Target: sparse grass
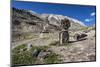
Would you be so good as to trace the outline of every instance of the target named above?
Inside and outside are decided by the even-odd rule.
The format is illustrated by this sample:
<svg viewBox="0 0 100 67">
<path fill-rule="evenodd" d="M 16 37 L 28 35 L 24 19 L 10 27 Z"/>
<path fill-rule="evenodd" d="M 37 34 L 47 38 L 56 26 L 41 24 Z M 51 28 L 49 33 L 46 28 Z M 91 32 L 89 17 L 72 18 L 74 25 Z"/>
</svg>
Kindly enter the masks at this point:
<svg viewBox="0 0 100 67">
<path fill-rule="evenodd" d="M 36 58 L 32 56 L 32 53 L 27 51 L 19 53 L 14 53 L 12 56 L 12 64 L 33 64 L 36 60 Z"/>
<path fill-rule="evenodd" d="M 55 46 L 59 45 L 59 41 L 55 41 L 49 44 L 51 46 Z"/>
<path fill-rule="evenodd" d="M 37 35 L 25 35 L 23 40 L 26 40 L 36 38 L 39 36 Z"/>
<path fill-rule="evenodd" d="M 32 51 L 36 49 L 40 51 L 43 50 L 45 51 L 46 50 L 50 47 L 47 46 L 33 46 L 31 50 L 29 51 Z"/>
<path fill-rule="evenodd" d="M 70 43 L 64 43 L 63 45 L 67 47 L 71 47 L 73 45 Z"/>
<path fill-rule="evenodd" d="M 59 55 L 55 54 L 56 53 L 51 53 L 48 57 L 44 59 L 46 64 L 57 63 L 59 63 L 59 59 L 58 61 Z"/>
<path fill-rule="evenodd" d="M 42 50 L 46 50 L 50 47 L 46 46 L 33 46 L 31 50 L 29 52 L 28 50 L 27 52 L 27 48 L 25 44 L 21 44 L 23 45 L 18 46 L 12 50 L 12 64 L 14 65 L 27 64 L 35 64 L 35 63 L 37 59 L 37 58 L 38 57 L 32 56 L 32 52 L 36 49 L 41 51 Z M 58 63 L 58 55 L 52 52 L 45 58 L 44 57 L 45 64 L 49 63 L 47 64 L 51 63 L 49 64 L 54 63 Z M 22 51 L 20 50 L 23 49 Z M 25 48 L 26 50 L 24 50 Z M 38 63 L 37 62 L 37 64 L 38 64 Z"/>
<path fill-rule="evenodd" d="M 24 44 L 22 45 L 21 45 L 17 47 L 12 50 L 12 64 L 31 64 L 35 62 L 36 60 L 36 58 L 32 56 L 32 54 L 29 50 L 28 52 L 25 44 Z M 23 51 L 20 50 L 23 49 Z"/>
<path fill-rule="evenodd" d="M 51 37 L 44 37 L 41 39 L 49 39 Z"/>
<path fill-rule="evenodd" d="M 50 42 L 49 46 L 59 46 L 59 44 L 60 46 L 59 41 L 55 41 L 51 43 Z M 70 47 L 71 45 L 71 43 L 65 43 L 61 45 L 64 46 Z"/>
<path fill-rule="evenodd" d="M 26 38 L 24 39 L 30 39 L 35 38 L 33 36 L 29 35 L 24 37 Z"/>
<path fill-rule="evenodd" d="M 51 54 L 49 54 L 45 59 L 44 57 L 45 64 L 58 63 L 59 62 L 58 57 L 60 56 L 55 53 L 51 52 Z M 42 50 L 46 51 L 49 47 L 47 46 L 42 46 L 40 47 L 33 47 L 32 50 L 36 49 L 41 51 Z"/>
<path fill-rule="evenodd" d="M 67 43 L 62 44 L 65 46 L 69 46 L 71 44 Z"/>
<path fill-rule="evenodd" d="M 17 36 L 15 38 L 18 38 L 19 40 L 18 41 L 20 40 L 29 40 L 29 39 L 38 38 L 38 35 L 35 35 L 35 34 L 26 34 L 26 35 L 25 34 L 22 34 L 20 37 L 19 36 Z M 20 39 L 19 38 L 20 38 Z"/>
<path fill-rule="evenodd" d="M 21 49 L 26 49 L 26 44 L 23 44 L 20 46 L 15 47 L 12 51 L 14 53 L 19 53 Z"/>
</svg>

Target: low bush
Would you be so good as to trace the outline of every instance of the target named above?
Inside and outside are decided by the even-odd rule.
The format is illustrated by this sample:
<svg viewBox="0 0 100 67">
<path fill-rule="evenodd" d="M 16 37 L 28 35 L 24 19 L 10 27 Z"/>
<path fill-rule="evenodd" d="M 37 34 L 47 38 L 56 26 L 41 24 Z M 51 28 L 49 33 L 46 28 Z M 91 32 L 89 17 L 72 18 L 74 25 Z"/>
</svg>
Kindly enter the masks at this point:
<svg viewBox="0 0 100 67">
<path fill-rule="evenodd" d="M 33 56 L 32 53 L 36 48 L 38 51 L 44 50 L 44 51 L 48 49 L 50 47 L 46 46 L 33 46 L 32 49 L 31 48 L 28 52 L 26 45 L 24 44 L 19 46 L 18 46 L 12 50 L 12 64 L 15 65 L 22 65 L 26 64 L 24 65 L 31 64 L 41 64 L 39 63 L 34 63 L 37 61 L 37 57 Z M 58 55 L 52 52 L 47 56 L 47 57 L 42 60 L 44 60 L 44 64 L 46 64 L 57 63 L 58 61 Z"/>
</svg>

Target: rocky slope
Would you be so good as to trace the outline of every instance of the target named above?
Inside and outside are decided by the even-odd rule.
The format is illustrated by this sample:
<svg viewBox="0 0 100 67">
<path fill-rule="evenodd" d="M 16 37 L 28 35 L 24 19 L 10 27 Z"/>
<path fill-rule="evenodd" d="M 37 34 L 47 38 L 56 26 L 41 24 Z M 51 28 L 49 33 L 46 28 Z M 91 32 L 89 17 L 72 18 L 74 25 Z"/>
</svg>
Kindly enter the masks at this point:
<svg viewBox="0 0 100 67">
<path fill-rule="evenodd" d="M 13 26 L 12 24 L 13 29 L 12 27 L 13 31 L 28 32 L 39 32 L 44 29 L 44 27 L 49 30 L 53 28 L 55 30 L 60 30 L 61 21 L 62 19 L 66 19 L 70 20 L 71 24 L 70 30 L 71 29 L 78 29 L 86 27 L 85 26 L 82 22 L 72 18 L 65 16 L 61 15 L 49 14 L 39 14 L 35 12 L 32 11 L 19 9 L 13 8 L 12 11 L 13 12 L 12 15 L 12 22 Z"/>
<path fill-rule="evenodd" d="M 18 37 L 28 34 L 33 33 L 48 32 L 62 31 L 61 30 L 61 20 L 66 19 L 70 21 L 71 25 L 70 30 L 75 30 L 73 31 L 77 30 L 75 31 L 82 29 L 86 27 L 81 21 L 76 20 L 76 19 L 61 15 L 49 14 L 39 14 L 33 11 L 20 9 L 14 8 L 12 8 L 12 37 L 13 39 L 12 40 L 18 39 Z"/>
<path fill-rule="evenodd" d="M 96 53 L 95 38 L 95 25 L 92 26 L 94 27 L 89 27 L 85 26 L 82 22 L 76 19 L 68 17 L 68 16 L 59 15 L 51 14 L 39 14 L 33 11 L 19 9 L 13 8 L 12 11 L 12 40 L 13 42 L 11 43 L 12 47 L 12 50 L 16 48 L 16 47 L 20 48 L 22 52 L 26 52 L 21 49 L 25 49 L 24 48 L 19 46 L 23 45 L 27 46 L 26 47 L 30 45 L 30 44 L 34 47 L 38 47 L 40 48 L 46 46 L 49 48 L 45 50 L 49 50 L 48 49 L 52 52 L 61 56 L 58 58 L 60 61 L 60 63 L 69 62 L 73 62 L 90 61 L 94 61 L 96 60 L 96 56 L 95 51 Z M 64 44 L 61 47 L 59 44 L 59 31 L 61 31 L 61 20 L 64 20 L 62 19 L 66 19 L 70 21 L 71 25 L 72 26 L 68 29 L 71 30 L 70 35 L 69 33 L 70 39 L 69 37 L 69 42 Z M 87 37 L 85 39 L 78 41 L 74 40 L 72 35 L 77 32 L 79 33 L 79 32 L 87 34 Z M 39 60 L 37 60 L 35 64 L 43 64 L 43 63 Z M 32 58 L 29 59 L 34 59 L 33 58 L 31 55 L 27 54 L 30 52 L 25 51 L 27 52 L 26 54 L 25 56 L 27 56 L 27 55 Z M 19 58 L 18 62 L 20 59 L 19 55 L 16 54 L 16 57 Z M 24 57 L 24 60 L 30 61 L 25 58 L 27 58 L 27 57 Z M 53 55 L 50 59 L 50 60 L 53 59 L 54 57 Z M 41 55 L 44 54 L 42 51 Z M 20 51 L 19 48 L 17 52 Z M 41 62 L 37 62 L 37 61 L 39 61 Z M 18 54 L 20 54 L 19 52 Z M 22 55 L 21 57 L 23 57 Z M 57 60 L 56 58 L 55 60 Z M 49 32 L 51 33 L 48 33 Z M 23 61 L 23 58 L 22 59 Z M 31 61 L 33 62 L 32 60 Z"/>
</svg>

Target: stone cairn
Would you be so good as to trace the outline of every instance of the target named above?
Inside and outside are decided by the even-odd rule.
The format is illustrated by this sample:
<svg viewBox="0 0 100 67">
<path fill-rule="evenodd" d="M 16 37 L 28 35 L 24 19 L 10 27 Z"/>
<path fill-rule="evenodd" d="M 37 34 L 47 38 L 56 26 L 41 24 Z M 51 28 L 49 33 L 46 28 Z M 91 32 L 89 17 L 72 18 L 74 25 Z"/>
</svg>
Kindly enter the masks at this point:
<svg viewBox="0 0 100 67">
<path fill-rule="evenodd" d="M 68 42 L 69 40 L 69 34 L 68 30 L 71 25 L 70 26 L 70 21 L 67 19 L 63 19 L 61 22 L 61 30 L 59 34 L 59 39 L 60 45 L 61 45 Z"/>
</svg>

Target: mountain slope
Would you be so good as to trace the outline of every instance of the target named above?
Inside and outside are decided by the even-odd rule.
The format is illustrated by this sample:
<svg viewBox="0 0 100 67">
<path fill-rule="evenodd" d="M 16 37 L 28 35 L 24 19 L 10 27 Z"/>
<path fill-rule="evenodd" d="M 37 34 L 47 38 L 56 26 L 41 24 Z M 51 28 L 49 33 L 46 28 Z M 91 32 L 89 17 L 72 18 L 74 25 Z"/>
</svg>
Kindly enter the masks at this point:
<svg viewBox="0 0 100 67">
<path fill-rule="evenodd" d="M 77 20 L 76 19 L 61 15 L 51 14 L 39 14 L 33 11 L 20 9 L 14 8 L 12 8 L 12 34 L 14 38 L 18 38 L 17 37 L 32 33 L 36 33 L 47 32 L 54 32 L 61 31 L 62 30 L 61 25 L 61 20 L 62 20 L 66 19 L 70 21 L 71 25 L 72 26 L 68 29 L 76 31 L 82 29 L 86 27 L 83 23 Z"/>
</svg>

